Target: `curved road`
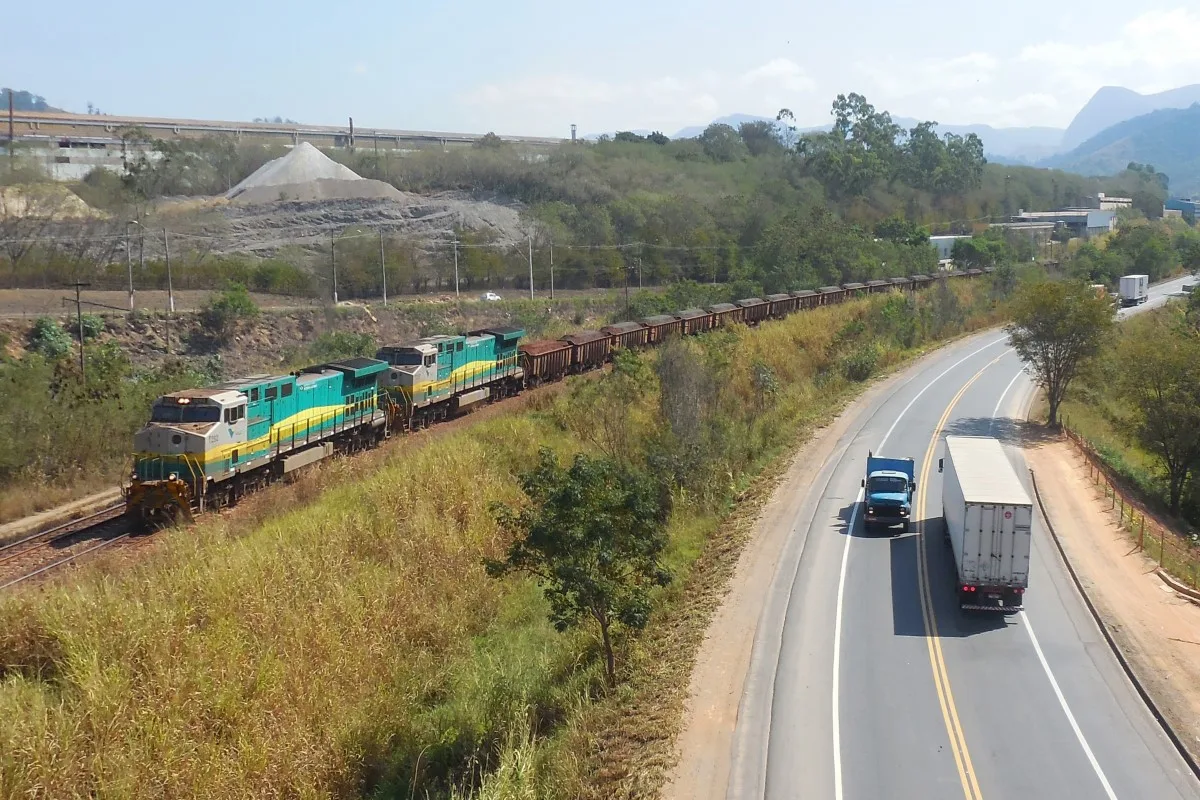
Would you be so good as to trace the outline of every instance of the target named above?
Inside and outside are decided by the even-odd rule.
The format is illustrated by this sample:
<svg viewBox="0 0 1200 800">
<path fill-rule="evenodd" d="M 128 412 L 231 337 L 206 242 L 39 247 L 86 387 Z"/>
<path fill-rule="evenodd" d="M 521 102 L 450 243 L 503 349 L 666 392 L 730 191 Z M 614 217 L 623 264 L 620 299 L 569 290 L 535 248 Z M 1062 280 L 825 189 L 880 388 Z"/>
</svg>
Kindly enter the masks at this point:
<svg viewBox="0 0 1200 800">
<path fill-rule="evenodd" d="M 1124 798 L 1143 800 L 1200 800 L 1200 785 L 1141 701 L 1094 623 L 1037 516 L 1026 612 L 1016 615 L 963 615 L 957 608 L 954 568 L 942 535 L 941 480 L 936 467 L 947 434 L 997 436 L 1028 483 L 1020 448 L 1018 423 L 1034 389 L 1002 333 L 990 332 L 961 341 L 915 367 L 893 393 L 863 410 L 820 473 L 796 519 L 759 625 L 734 739 L 729 797 L 933 800 Z M 867 535 L 862 528 L 860 484 L 868 452 L 917 459 L 918 489 L 913 508 L 919 534 Z M 1159 305 L 1183 280 L 1155 287 L 1145 309 Z"/>
</svg>

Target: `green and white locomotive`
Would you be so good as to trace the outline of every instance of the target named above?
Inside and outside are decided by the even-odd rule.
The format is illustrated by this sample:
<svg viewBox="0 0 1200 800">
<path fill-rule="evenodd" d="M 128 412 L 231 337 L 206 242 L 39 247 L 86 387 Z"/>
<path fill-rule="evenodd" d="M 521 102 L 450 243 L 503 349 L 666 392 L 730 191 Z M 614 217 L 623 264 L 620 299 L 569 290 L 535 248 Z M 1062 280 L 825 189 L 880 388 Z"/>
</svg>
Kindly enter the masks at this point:
<svg viewBox="0 0 1200 800">
<path fill-rule="evenodd" d="M 490 328 L 471 332 L 467 335 L 439 335 L 426 337 L 408 344 L 381 348 L 375 357 L 391 366 L 379 384 L 402 410 L 395 424 L 406 429 L 423 427 L 483 401 L 497 399 L 519 393 L 523 385 L 524 374 L 517 345 L 525 331 L 518 328 Z"/>
<path fill-rule="evenodd" d="M 277 376 L 259 375 L 230 381 L 211 388 L 187 390 L 164 395 L 154 403 L 150 422 L 135 435 L 133 472 L 126 493 L 127 514 L 149 524 L 160 524 L 233 503 L 237 498 L 292 471 L 337 452 L 352 452 L 372 445 L 386 436 L 390 404 L 385 396 L 381 404 L 376 381 L 389 365 L 373 359 L 349 359 L 305 368 L 293 374 Z"/>
</svg>

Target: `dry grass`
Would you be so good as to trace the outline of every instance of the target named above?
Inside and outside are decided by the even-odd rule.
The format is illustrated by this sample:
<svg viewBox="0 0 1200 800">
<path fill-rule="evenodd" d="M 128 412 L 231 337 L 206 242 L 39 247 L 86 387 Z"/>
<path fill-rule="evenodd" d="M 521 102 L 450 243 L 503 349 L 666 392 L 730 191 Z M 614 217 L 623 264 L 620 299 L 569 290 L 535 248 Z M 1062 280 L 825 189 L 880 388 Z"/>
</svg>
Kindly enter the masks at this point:
<svg viewBox="0 0 1200 800">
<path fill-rule="evenodd" d="M 480 560 L 503 550 L 487 504 L 519 499 L 515 476 L 532 462 L 540 445 L 565 455 L 588 446 L 563 419 L 565 395 L 559 388 L 530 395 L 522 413 L 500 413 L 413 438 L 353 461 L 330 464 L 280 491 L 267 493 L 227 517 L 210 520 L 120 571 L 101 563 L 70 585 L 0 600 L 0 795 L 209 796 L 651 797 L 667 773 L 693 656 L 782 454 L 858 389 L 833 368 L 848 350 L 887 335 L 873 324 L 874 299 L 791 319 L 697 347 L 729 363 L 721 399 L 725 483 L 715 502 L 681 493 L 672 522 L 668 562 L 679 579 L 661 594 L 653 623 L 642 636 L 622 640 L 624 685 L 604 696 L 595 642 L 587 630 L 561 636 L 548 625 L 540 592 L 528 581 L 487 579 Z M 765 408 L 747 383 L 746 364 L 758 359 L 774 369 L 781 387 Z M 658 429 L 654 391 L 632 405 L 642 439 Z M 910 351 L 884 348 L 881 363 L 896 364 Z M 868 324 L 840 342 L 834 338 L 856 319 Z M 602 405 L 569 410 L 587 419 Z"/>
</svg>

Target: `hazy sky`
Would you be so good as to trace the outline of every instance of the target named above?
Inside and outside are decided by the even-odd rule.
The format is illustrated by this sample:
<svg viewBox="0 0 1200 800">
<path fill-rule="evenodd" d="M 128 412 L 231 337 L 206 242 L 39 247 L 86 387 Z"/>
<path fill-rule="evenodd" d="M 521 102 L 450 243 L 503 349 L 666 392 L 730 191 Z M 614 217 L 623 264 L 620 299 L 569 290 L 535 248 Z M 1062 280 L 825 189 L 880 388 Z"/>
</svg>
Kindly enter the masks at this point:
<svg viewBox="0 0 1200 800">
<path fill-rule="evenodd" d="M 524 0 L 482 3 L 310 2 L 240 2 L 168 3 L 127 0 L 116 7 L 61 0 L 51 7 L 16 2 L 4 13 L 0 82 L 40 93 L 57 106 L 82 111 L 90 101 L 108 113 L 243 120 L 277 114 L 311 123 L 340 124 L 353 115 L 356 126 L 566 136 L 573 121 L 583 134 L 641 127 L 673 132 L 733 112 L 770 115 L 787 105 L 803 126 L 825 123 L 835 94 L 856 91 L 896 115 L 958 123 L 1064 126 L 1100 85 L 1113 84 L 1149 92 L 1200 81 L 1200 4 L 1193 0 L 1143 4 L 1117 0 L 1065 4 L 1034 0 L 971 4 L 955 0 L 859 0 L 855 4 L 738 0 L 674 0 L 573 3 Z"/>
</svg>

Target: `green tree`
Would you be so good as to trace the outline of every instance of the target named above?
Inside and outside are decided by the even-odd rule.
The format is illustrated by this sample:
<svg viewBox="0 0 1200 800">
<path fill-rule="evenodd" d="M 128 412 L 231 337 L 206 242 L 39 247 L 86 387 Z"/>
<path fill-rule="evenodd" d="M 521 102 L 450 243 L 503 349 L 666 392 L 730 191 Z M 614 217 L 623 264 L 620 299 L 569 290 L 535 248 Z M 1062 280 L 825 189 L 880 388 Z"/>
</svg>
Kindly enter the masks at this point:
<svg viewBox="0 0 1200 800">
<path fill-rule="evenodd" d="M 732 162 L 738 160 L 746 154 L 746 147 L 738 133 L 731 126 L 721 123 L 715 123 L 708 126 L 698 138 L 705 154 L 714 161 L 721 162 Z"/>
<path fill-rule="evenodd" d="M 909 220 L 902 215 L 896 214 L 882 220 L 876 224 L 874 230 L 875 236 L 892 242 L 914 246 L 929 245 L 929 233 L 927 229 Z"/>
<path fill-rule="evenodd" d="M 1058 426 L 1058 409 L 1072 380 L 1076 377 L 1082 364 L 1097 353 L 1113 325 L 1113 311 L 1108 301 L 1099 297 L 1086 285 L 1081 283 L 1040 280 L 1026 283 L 1018 289 L 1012 305 L 1012 321 L 1007 328 L 1012 345 L 1024 362 L 1031 367 L 1035 379 L 1045 392 L 1049 406 L 1049 425 Z"/>
<path fill-rule="evenodd" d="M 1133 410 L 1129 420 L 1131 430 L 1142 445 L 1158 456 L 1164 469 L 1171 513 L 1178 514 L 1186 483 L 1200 463 L 1200 372 L 1196 368 L 1200 361 L 1200 339 L 1166 315 L 1150 314 L 1125 324 L 1117 352 L 1119 359 L 1119 393 Z"/>
<path fill-rule="evenodd" d="M 781 151 L 783 146 L 779 133 L 779 129 L 776 123 L 766 120 L 749 121 L 739 124 L 738 132 L 747 149 L 751 156 L 760 156 Z"/>
<path fill-rule="evenodd" d="M 669 540 L 665 531 L 670 508 L 663 492 L 648 476 L 632 472 L 611 460 L 578 454 L 569 469 L 563 469 L 552 451 L 542 448 L 538 465 L 519 479 L 530 504 L 518 510 L 498 503 L 493 509 L 500 527 L 514 538 L 504 561 L 486 560 L 489 575 L 500 576 L 514 571 L 537 578 L 550 604 L 550 620 L 560 632 L 575 626 L 590 617 L 599 627 L 605 658 L 605 673 L 610 687 L 617 683 L 613 640 L 614 626 L 641 630 L 650 619 L 652 588 L 668 585 L 672 577 L 659 560 Z"/>
</svg>

